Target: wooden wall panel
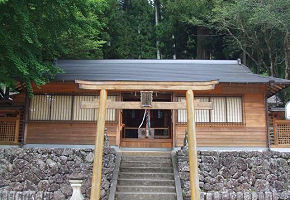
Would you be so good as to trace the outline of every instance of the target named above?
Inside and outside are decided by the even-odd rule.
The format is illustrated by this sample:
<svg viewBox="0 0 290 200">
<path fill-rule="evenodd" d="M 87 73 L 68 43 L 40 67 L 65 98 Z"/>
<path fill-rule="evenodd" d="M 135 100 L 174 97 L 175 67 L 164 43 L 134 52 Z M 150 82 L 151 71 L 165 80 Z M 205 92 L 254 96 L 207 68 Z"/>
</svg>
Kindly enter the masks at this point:
<svg viewBox="0 0 290 200">
<path fill-rule="evenodd" d="M 244 85 L 240 86 L 238 90 L 235 91 L 233 86 L 227 87 L 223 87 L 220 84 L 214 91 L 210 92 L 205 92 L 194 94 L 197 95 L 211 95 L 213 94 L 222 96 L 223 95 L 229 96 L 234 95 L 242 95 L 243 101 L 243 113 L 244 125 L 222 127 L 218 126 L 201 126 L 197 126 L 197 146 L 247 146 L 266 147 L 267 142 L 265 101 L 264 100 L 264 90 L 263 86 L 255 85 Z M 184 136 L 186 129 L 186 124 L 180 124 L 176 123 L 175 127 L 176 135 L 176 146 L 182 146 L 184 141 Z M 248 91 L 248 87 L 252 87 L 249 93 Z"/>
<path fill-rule="evenodd" d="M 27 125 L 27 139 L 26 137 L 27 144 L 94 144 L 95 140 L 96 124 L 94 123 L 80 123 L 72 122 L 74 123 L 62 122 L 29 122 Z M 108 134 L 110 145 L 116 145 L 117 123 L 109 123 L 105 126 L 108 130 Z"/>
<path fill-rule="evenodd" d="M 198 146 L 255 146 L 266 147 L 266 126 L 265 109 L 264 96 L 266 89 L 266 87 L 262 85 L 252 84 L 219 84 L 214 91 L 199 91 L 195 95 L 205 96 L 208 95 L 213 96 L 217 95 L 222 96 L 230 96 L 234 95 L 243 97 L 243 113 L 244 125 L 240 126 L 214 127 L 205 126 L 201 127 L 197 127 L 197 142 Z M 47 144 L 51 143 L 58 144 L 94 144 L 94 137 L 96 126 L 94 123 L 76 122 L 71 123 L 67 122 L 28 122 L 27 133 L 27 143 L 40 143 Z M 40 89 L 34 87 L 34 91 L 37 93 L 72 94 L 96 94 L 97 92 L 93 90 L 86 90 L 78 89 L 76 84 L 71 82 L 57 83 L 53 82 L 41 87 Z M 179 124 L 175 121 L 173 126 L 175 130 L 173 143 L 177 146 L 183 146 L 184 135 L 186 128 L 185 124 Z M 119 131 L 118 123 L 108 123 L 107 125 L 110 144 L 114 145 L 120 141 L 120 139 L 117 134 Z M 178 92 L 173 95 L 176 96 L 185 95 L 185 92 Z M 173 115 L 176 121 L 177 110 Z M 116 118 L 121 119 L 118 115 Z M 130 145 L 123 143 L 122 145 Z"/>
</svg>

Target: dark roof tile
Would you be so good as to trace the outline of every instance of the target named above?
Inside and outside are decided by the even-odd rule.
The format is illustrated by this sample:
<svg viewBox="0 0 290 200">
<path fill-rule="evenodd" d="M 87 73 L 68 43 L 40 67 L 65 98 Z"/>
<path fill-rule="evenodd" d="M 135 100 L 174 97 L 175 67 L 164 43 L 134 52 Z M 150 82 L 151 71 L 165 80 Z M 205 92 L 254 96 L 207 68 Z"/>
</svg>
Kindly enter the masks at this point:
<svg viewBox="0 0 290 200">
<path fill-rule="evenodd" d="M 204 81 L 219 80 L 220 83 L 262 83 L 275 82 L 281 84 L 290 84 L 289 80 L 282 79 L 271 77 L 265 77 L 253 73 L 245 66 L 240 64 L 235 60 L 57 60 L 56 65 L 63 69 L 65 73 L 56 75 L 55 80 L 62 81 L 87 80 L 94 81 L 179 81 L 183 82 Z"/>
</svg>

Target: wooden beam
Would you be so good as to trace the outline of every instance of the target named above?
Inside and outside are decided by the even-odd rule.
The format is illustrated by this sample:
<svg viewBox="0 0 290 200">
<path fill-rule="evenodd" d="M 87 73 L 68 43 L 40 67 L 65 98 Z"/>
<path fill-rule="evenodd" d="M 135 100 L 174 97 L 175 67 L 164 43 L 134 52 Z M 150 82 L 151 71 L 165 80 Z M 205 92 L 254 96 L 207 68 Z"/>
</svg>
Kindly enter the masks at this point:
<svg viewBox="0 0 290 200">
<path fill-rule="evenodd" d="M 164 91 L 177 91 L 198 90 L 212 90 L 214 89 L 216 84 L 218 84 L 218 81 L 195 82 L 139 82 L 133 81 L 129 82 L 127 81 L 122 82 L 118 81 L 114 82 L 110 81 L 106 82 L 96 82 L 86 81 L 76 80 L 76 84 L 77 82 L 79 84 L 79 88 L 83 89 L 98 90 L 107 89 L 105 90 L 126 91 L 139 91 L 143 90 Z"/>
<path fill-rule="evenodd" d="M 186 86 L 201 86 L 213 84 L 215 85 L 219 83 L 217 80 L 208 81 L 190 82 L 172 82 L 164 81 L 166 82 L 148 81 L 90 81 L 76 80 L 75 83 L 89 85 L 118 85 L 116 86 L 123 85 L 167 85 Z"/>
<path fill-rule="evenodd" d="M 196 146 L 197 148 L 196 135 L 194 109 L 194 98 L 193 91 L 189 89 L 186 93 L 187 116 L 187 123 L 188 139 L 189 157 L 190 177 L 190 182 L 191 200 L 200 200 L 199 177 L 198 172 L 198 162 L 197 151 Z"/>
<path fill-rule="evenodd" d="M 152 102 L 152 107 L 142 107 L 141 102 L 126 102 L 114 101 L 110 101 L 108 100 L 106 108 L 113 109 L 147 109 L 145 108 L 154 109 L 158 109 L 163 110 L 161 109 L 167 110 L 186 109 L 186 105 L 185 102 Z M 195 101 L 194 104 L 196 109 L 207 110 L 212 109 L 212 102 L 203 102 Z M 89 101 L 85 101 L 81 102 L 81 108 L 90 109 L 99 107 L 99 105 L 97 102 Z"/>
<path fill-rule="evenodd" d="M 196 90 L 212 90 L 215 88 L 214 85 L 196 86 L 174 86 L 168 85 L 164 86 L 156 85 L 122 85 L 118 86 L 112 85 L 85 85 L 81 84 L 80 83 L 79 88 L 83 89 L 96 90 L 100 90 L 105 89 L 105 90 L 124 91 L 140 91 L 144 90 L 161 91 L 177 91 Z"/>
<path fill-rule="evenodd" d="M 93 166 L 92 183 L 90 200 L 99 200 L 100 198 L 101 185 L 102 175 L 102 167 L 103 153 L 104 133 L 105 126 L 106 110 L 107 92 L 106 90 L 102 90 L 100 91 L 99 104 L 100 106 L 98 112 L 97 126 L 96 133 L 95 141 L 94 160 Z"/>
</svg>

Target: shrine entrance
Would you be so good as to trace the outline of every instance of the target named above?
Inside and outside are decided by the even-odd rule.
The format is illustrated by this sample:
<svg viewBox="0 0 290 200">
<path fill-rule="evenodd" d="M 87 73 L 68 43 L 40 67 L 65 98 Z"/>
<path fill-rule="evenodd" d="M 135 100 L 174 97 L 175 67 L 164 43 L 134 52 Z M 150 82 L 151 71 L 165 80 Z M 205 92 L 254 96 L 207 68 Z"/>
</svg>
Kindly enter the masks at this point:
<svg viewBox="0 0 290 200">
<path fill-rule="evenodd" d="M 217 80 L 197 82 L 150 82 L 132 81 L 128 82 L 124 81 L 109 81 L 99 82 L 76 80 L 79 85 L 79 88 L 100 91 L 99 101 L 85 102 L 81 102 L 81 108 L 85 109 L 88 108 L 98 108 L 97 126 L 95 144 L 94 158 L 91 193 L 90 200 L 100 200 L 100 192 L 102 176 L 102 171 L 103 149 L 105 125 L 106 109 L 110 108 L 122 110 L 131 109 L 136 110 L 140 109 L 161 110 L 167 110 L 180 109 L 187 110 L 187 125 L 188 139 L 189 157 L 190 179 L 190 184 L 191 200 L 199 200 L 200 196 L 197 155 L 195 122 L 194 111 L 196 109 L 212 109 L 212 102 L 203 102 L 195 101 L 193 91 L 204 90 L 213 90 L 218 82 Z M 177 91 L 182 91 L 186 96 L 186 104 L 183 102 L 152 102 L 153 96 L 152 97 L 154 91 L 172 92 Z M 133 101 L 129 102 L 119 101 L 115 102 L 107 100 L 108 91 L 140 91 L 141 95 L 141 101 Z M 150 136 L 150 129 L 147 129 L 146 135 Z M 142 96 L 142 91 L 147 91 L 143 97 Z"/>
<path fill-rule="evenodd" d="M 123 109 L 121 112 L 122 125 L 121 131 L 121 135 L 120 146 L 123 147 L 146 148 L 172 148 L 173 131 L 172 110 L 156 109 L 151 110 L 149 106 L 147 109 Z M 159 92 L 152 93 L 153 102 L 172 102 L 172 93 Z M 134 92 L 132 93 L 122 93 L 122 101 L 127 102 L 133 102 L 140 101 L 141 92 Z"/>
</svg>

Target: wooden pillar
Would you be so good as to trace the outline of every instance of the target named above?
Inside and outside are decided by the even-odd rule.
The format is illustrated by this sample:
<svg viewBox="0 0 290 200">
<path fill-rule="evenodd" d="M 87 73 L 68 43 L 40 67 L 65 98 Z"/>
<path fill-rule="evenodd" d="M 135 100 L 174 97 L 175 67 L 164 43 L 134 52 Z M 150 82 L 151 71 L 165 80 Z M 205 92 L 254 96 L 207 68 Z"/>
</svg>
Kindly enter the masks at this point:
<svg viewBox="0 0 290 200">
<path fill-rule="evenodd" d="M 95 142 L 94 161 L 93 166 L 92 183 L 90 200 L 99 200 L 100 198 L 100 190 L 101 186 L 102 170 L 103 150 L 104 136 L 105 123 L 106 111 L 107 91 L 103 89 L 103 90 L 100 91 L 99 104 L 98 116 L 97 121 L 97 125 Z"/>
<path fill-rule="evenodd" d="M 14 143 L 17 144 L 19 143 L 18 139 L 19 141 L 19 137 L 20 123 L 20 113 L 18 113 L 16 118 L 15 125 L 15 130 Z"/>
<path fill-rule="evenodd" d="M 189 89 L 186 93 L 187 114 L 187 121 L 188 141 L 189 157 L 190 177 L 191 200 L 200 200 L 199 177 L 198 172 L 198 161 L 196 145 L 196 132 L 195 125 L 194 104 L 194 98 L 193 91 Z"/>
</svg>

